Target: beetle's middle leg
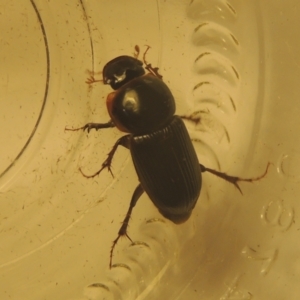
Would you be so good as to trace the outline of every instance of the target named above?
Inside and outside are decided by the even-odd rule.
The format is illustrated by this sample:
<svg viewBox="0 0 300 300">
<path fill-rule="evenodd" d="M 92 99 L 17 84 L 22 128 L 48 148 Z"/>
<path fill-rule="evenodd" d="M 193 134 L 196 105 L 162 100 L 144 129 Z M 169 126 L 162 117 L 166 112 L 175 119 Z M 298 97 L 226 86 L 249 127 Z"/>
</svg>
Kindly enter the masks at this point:
<svg viewBox="0 0 300 300">
<path fill-rule="evenodd" d="M 267 174 L 270 163 L 268 163 L 265 172 L 261 175 L 256 177 L 250 178 L 241 178 L 236 176 L 232 176 L 222 172 L 208 168 L 200 164 L 201 172 L 206 172 L 206 171 L 215 175 L 227 181 L 232 184 L 239 190 L 241 194 L 243 194 L 241 189 L 238 184 L 238 182 L 244 181 L 245 182 L 252 182 L 257 181 L 261 179 Z"/>
<path fill-rule="evenodd" d="M 128 149 L 129 149 L 129 143 L 130 135 L 125 135 L 118 139 L 111 150 L 108 154 L 107 158 L 102 164 L 102 166 L 100 170 L 95 173 L 91 175 L 86 175 L 79 167 L 79 170 L 84 177 L 88 178 L 92 178 L 98 175 L 99 175 L 106 167 L 111 174 L 113 178 L 114 176 L 112 172 L 111 167 L 112 160 L 117 149 L 120 145 Z"/>
<path fill-rule="evenodd" d="M 111 269 L 112 265 L 112 261 L 114 249 L 120 237 L 125 236 L 132 242 L 132 241 L 127 232 L 127 230 L 132 211 L 138 200 L 144 192 L 144 190 L 141 184 L 139 184 L 136 188 L 132 196 L 132 197 L 129 208 L 123 221 L 122 224 L 121 228 L 119 229 L 118 236 L 113 242 L 110 253 L 110 262 L 109 266 Z"/>
<path fill-rule="evenodd" d="M 186 120 L 192 122 L 196 125 L 198 125 L 200 123 L 201 119 L 199 113 L 201 111 L 196 111 L 198 112 L 195 112 L 189 115 L 179 115 L 180 118 L 184 120 Z"/>
</svg>

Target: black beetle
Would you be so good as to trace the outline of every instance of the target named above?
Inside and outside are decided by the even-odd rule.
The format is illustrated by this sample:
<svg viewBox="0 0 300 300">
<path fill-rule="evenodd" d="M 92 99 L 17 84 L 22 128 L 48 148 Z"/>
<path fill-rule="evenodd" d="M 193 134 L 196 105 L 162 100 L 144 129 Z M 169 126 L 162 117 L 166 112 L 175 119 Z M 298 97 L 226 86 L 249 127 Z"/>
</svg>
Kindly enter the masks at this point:
<svg viewBox="0 0 300 300">
<path fill-rule="evenodd" d="M 113 157 L 119 145 L 130 150 L 133 162 L 140 182 L 133 193 L 128 211 L 123 221 L 117 237 L 113 242 L 110 254 L 110 267 L 112 267 L 112 259 L 114 248 L 121 236 L 127 236 L 132 241 L 127 232 L 128 223 L 133 209 L 141 195 L 145 192 L 164 217 L 177 224 L 185 222 L 190 216 L 200 195 L 202 180 L 201 173 L 206 171 L 222 178 L 236 186 L 241 191 L 237 183 L 241 181 L 251 182 L 260 179 L 266 175 L 269 164 L 264 174 L 258 177 L 245 179 L 223 173 L 206 167 L 200 164 L 185 125 L 180 116 L 174 115 L 176 108 L 174 98 L 168 86 L 162 81 L 162 77 L 158 72 L 158 68 L 154 68 L 144 59 L 149 48 L 148 46 L 143 57 L 143 62 L 138 59 L 139 49 L 137 45 L 135 56 L 120 56 L 113 59 L 106 64 L 103 69 L 103 84 L 109 84 L 115 91 L 107 95 L 107 107 L 111 120 L 106 123 L 89 123 L 82 127 L 74 129 L 65 128 L 72 131 L 98 129 L 116 127 L 121 131 L 128 133 L 117 140 L 100 170 L 93 175 L 87 176 L 80 170 L 83 175 L 88 178 L 96 177 L 105 167 L 112 173 L 110 168 Z M 98 81 L 91 77 L 86 83 L 92 83 Z M 192 116 L 190 117 L 182 117 L 194 121 Z"/>
</svg>

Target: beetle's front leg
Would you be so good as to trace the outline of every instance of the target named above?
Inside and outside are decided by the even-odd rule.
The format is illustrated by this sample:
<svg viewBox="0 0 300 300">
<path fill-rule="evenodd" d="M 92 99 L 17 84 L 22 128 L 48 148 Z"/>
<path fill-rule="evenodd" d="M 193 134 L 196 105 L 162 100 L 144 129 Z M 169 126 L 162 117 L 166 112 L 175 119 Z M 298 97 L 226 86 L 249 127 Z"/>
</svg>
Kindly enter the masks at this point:
<svg viewBox="0 0 300 300">
<path fill-rule="evenodd" d="M 109 122 L 105 123 L 88 123 L 85 125 L 81 127 L 77 128 L 65 128 L 66 131 L 76 131 L 83 130 L 83 131 L 87 130 L 88 134 L 89 133 L 91 129 L 99 130 L 100 129 L 110 128 L 115 127 L 115 125 L 111 119 Z"/>
<path fill-rule="evenodd" d="M 95 173 L 91 175 L 88 175 L 84 174 L 80 167 L 80 169 L 79 169 L 82 175 L 87 178 L 92 178 L 98 175 L 102 172 L 103 169 L 107 168 L 108 170 L 111 174 L 114 178 L 114 176 L 111 169 L 111 165 L 113 157 L 119 145 L 120 145 L 128 149 L 129 149 L 129 147 L 130 135 L 125 135 L 117 140 L 110 152 L 109 151 L 107 159 L 102 163 L 102 166 L 100 170 Z"/>
<path fill-rule="evenodd" d="M 90 85 L 95 83 L 98 82 L 103 82 L 103 80 L 101 79 L 95 79 L 95 78 L 92 74 L 90 77 L 89 76 L 85 82 L 86 83 Z"/>
<path fill-rule="evenodd" d="M 101 74 L 102 76 L 102 72 L 96 72 L 88 70 L 87 69 L 87 74 L 88 72 L 89 76 L 86 81 L 85 83 L 86 83 L 90 86 L 95 83 L 98 82 L 103 82 L 103 79 L 97 79 L 95 78 L 95 74 L 99 75 Z"/>
<path fill-rule="evenodd" d="M 129 208 L 123 221 L 122 224 L 121 228 L 119 230 L 117 238 L 114 240 L 111 248 L 110 255 L 110 262 L 109 266 L 111 269 L 112 265 L 112 262 L 113 252 L 116 245 L 121 236 L 126 236 L 132 243 L 132 241 L 127 232 L 127 230 L 132 211 L 138 200 L 144 192 L 144 190 L 141 184 L 139 184 L 136 188 L 132 196 L 132 197 Z"/>
</svg>

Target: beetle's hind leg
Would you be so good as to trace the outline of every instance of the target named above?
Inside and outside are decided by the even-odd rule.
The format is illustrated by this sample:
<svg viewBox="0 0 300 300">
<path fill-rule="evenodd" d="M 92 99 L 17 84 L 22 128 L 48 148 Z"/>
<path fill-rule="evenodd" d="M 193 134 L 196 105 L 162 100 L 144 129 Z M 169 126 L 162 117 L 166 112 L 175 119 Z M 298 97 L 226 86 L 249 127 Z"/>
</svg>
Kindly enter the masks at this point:
<svg viewBox="0 0 300 300">
<path fill-rule="evenodd" d="M 241 178 L 236 176 L 232 176 L 222 172 L 208 168 L 207 168 L 201 164 L 200 163 L 201 172 L 208 172 L 213 174 L 227 181 L 232 184 L 239 190 L 241 194 L 243 194 L 241 189 L 238 184 L 238 182 L 243 182 L 241 181 L 248 182 L 252 182 L 257 181 L 263 178 L 267 174 L 270 164 L 269 162 L 264 173 L 261 175 L 257 177 L 249 178 Z"/>
<path fill-rule="evenodd" d="M 81 127 L 77 128 L 69 128 L 65 127 L 65 130 L 68 131 L 76 131 L 83 130 L 83 131 L 87 130 L 88 134 L 89 133 L 91 129 L 95 129 L 96 131 L 100 129 L 110 128 L 115 127 L 115 124 L 114 124 L 111 119 L 109 122 L 105 123 L 88 123 L 85 125 Z"/>
<path fill-rule="evenodd" d="M 119 230 L 117 238 L 114 240 L 110 251 L 110 261 L 109 266 L 111 269 L 112 265 L 112 261 L 114 249 L 120 237 L 125 236 L 132 242 L 132 241 L 127 232 L 127 230 L 132 211 L 138 200 L 141 196 L 143 194 L 144 190 L 141 184 L 139 184 L 136 188 L 132 196 L 132 197 L 129 208 L 123 221 L 122 224 L 121 228 Z"/>
</svg>

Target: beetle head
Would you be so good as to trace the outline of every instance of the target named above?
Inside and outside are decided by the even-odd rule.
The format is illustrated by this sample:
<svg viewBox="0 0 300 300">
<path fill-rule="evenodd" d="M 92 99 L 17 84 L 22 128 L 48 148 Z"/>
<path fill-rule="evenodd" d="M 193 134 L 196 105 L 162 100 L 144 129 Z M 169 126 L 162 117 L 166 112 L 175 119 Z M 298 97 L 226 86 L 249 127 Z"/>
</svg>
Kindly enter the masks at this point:
<svg viewBox="0 0 300 300">
<path fill-rule="evenodd" d="M 125 84 L 133 79 L 145 74 L 145 71 L 143 67 L 143 63 L 137 59 L 133 57 L 129 56 L 120 56 L 110 61 L 104 66 L 103 71 L 103 84 L 109 84 L 112 88 L 112 89 L 116 90 Z"/>
</svg>

